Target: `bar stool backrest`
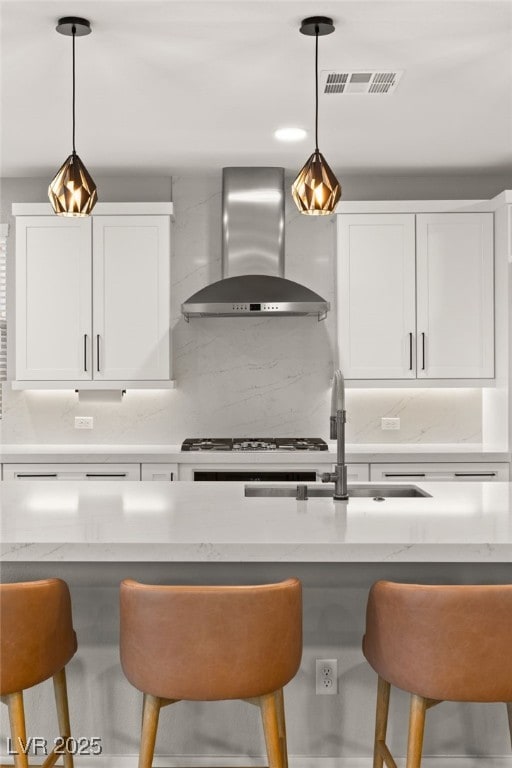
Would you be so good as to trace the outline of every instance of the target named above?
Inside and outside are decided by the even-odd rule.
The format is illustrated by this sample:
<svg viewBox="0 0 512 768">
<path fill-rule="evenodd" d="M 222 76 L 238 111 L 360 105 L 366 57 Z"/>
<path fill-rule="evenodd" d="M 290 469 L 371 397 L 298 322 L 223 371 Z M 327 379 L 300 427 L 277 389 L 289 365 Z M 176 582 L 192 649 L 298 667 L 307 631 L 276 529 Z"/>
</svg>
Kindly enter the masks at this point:
<svg viewBox="0 0 512 768">
<path fill-rule="evenodd" d="M 504 702 L 512 701 L 512 584 L 500 585 L 419 585 L 379 581 L 371 587 L 367 608 L 366 634 L 363 640 L 363 650 L 369 662 L 379 675 L 393 685 L 426 698 L 457 701 Z"/>
<path fill-rule="evenodd" d="M 31 582 L 7 583 L 0 585 L 0 696 L 26 689 L 51 677 L 63 668 L 76 652 L 77 644 L 72 624 L 71 601 L 67 584 L 58 578 Z"/>
<path fill-rule="evenodd" d="M 301 584 L 296 578 L 279 583 L 253 586 L 161 586 L 145 585 L 129 580 L 123 581 L 120 589 L 121 661 L 126 678 L 141 691 L 166 699 L 207 700 L 250 698 L 281 689 L 295 675 L 299 667 L 302 653 L 302 609 Z"/>
</svg>

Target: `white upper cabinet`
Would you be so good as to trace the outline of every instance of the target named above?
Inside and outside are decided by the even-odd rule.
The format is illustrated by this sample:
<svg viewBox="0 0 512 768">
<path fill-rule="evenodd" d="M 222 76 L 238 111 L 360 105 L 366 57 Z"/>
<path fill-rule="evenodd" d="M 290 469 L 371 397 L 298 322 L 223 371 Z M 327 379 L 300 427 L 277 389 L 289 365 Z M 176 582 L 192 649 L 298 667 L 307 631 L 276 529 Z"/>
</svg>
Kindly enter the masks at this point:
<svg viewBox="0 0 512 768">
<path fill-rule="evenodd" d="M 16 219 L 16 378 L 24 380 L 86 380 L 91 378 L 92 363 L 91 356 L 91 235 L 90 220 L 81 218 L 33 216 Z"/>
<path fill-rule="evenodd" d="M 444 213 L 440 214 L 418 214 L 416 218 L 417 238 L 417 328 L 418 339 L 417 364 L 418 378 L 490 378 L 494 375 L 493 306 L 494 283 L 493 278 L 493 213 Z"/>
<path fill-rule="evenodd" d="M 346 377 L 359 379 L 388 378 L 414 378 L 413 350 L 415 331 L 415 237 L 414 216 L 409 214 L 355 214 L 338 216 L 338 281 L 339 285 L 338 324 L 340 343 L 340 363 Z"/>
<path fill-rule="evenodd" d="M 93 220 L 93 273 L 94 277 L 93 296 L 94 355 L 95 359 L 94 378 L 110 380 L 170 379 L 169 359 L 170 291 L 169 268 L 169 221 L 160 216 L 102 216 Z"/>
<path fill-rule="evenodd" d="M 142 386 L 172 385 L 170 365 L 170 215 L 96 215 L 86 218 L 20 215 L 16 221 L 16 385 L 24 388 L 23 382 L 64 382 L 70 386 L 83 387 Z"/>
<path fill-rule="evenodd" d="M 358 380 L 445 379 L 488 379 L 494 377 L 494 326 L 493 213 L 443 213 L 373 213 L 339 214 L 338 219 L 338 258 L 337 262 L 339 359 L 346 378 Z"/>
</svg>

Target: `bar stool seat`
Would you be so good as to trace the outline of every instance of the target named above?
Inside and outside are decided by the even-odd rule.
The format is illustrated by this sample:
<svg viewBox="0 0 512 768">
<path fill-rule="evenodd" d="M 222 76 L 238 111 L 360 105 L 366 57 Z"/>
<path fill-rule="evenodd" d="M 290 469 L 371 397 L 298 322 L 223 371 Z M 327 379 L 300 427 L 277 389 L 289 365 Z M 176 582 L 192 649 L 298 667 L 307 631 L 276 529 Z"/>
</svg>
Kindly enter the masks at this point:
<svg viewBox="0 0 512 768">
<path fill-rule="evenodd" d="M 53 678 L 59 728 L 59 734 L 64 741 L 63 750 L 65 768 L 73 768 L 73 757 L 66 749 L 66 741 L 70 736 L 70 729 L 65 667 L 77 650 L 76 636 L 72 624 L 71 603 L 68 585 L 60 579 L 48 579 L 30 582 L 8 583 L 0 585 L 0 696 L 8 708 L 15 768 L 28 768 L 28 757 L 25 751 L 27 742 L 23 697 L 23 691 L 48 679 Z M 57 762 L 59 755 L 52 749 L 43 765 L 48 768 Z"/>
<path fill-rule="evenodd" d="M 143 718 L 139 762 L 139 768 L 151 768 L 160 710 L 164 706 L 183 700 L 208 701 L 234 699 L 248 700 L 260 707 L 270 768 L 287 768 L 287 755 L 283 692 L 283 686 L 294 677 L 300 665 L 302 650 L 302 602 L 300 580 L 290 579 L 280 583 L 254 586 L 166 586 L 146 585 L 130 580 L 123 581 L 120 590 L 120 644 L 122 668 L 129 682 L 143 693 Z"/>
<path fill-rule="evenodd" d="M 442 701 L 502 702 L 507 704 L 510 732 L 512 740 L 512 617 L 512 585 L 419 585 L 379 581 L 372 586 L 368 600 L 363 652 L 372 667 L 378 674 L 378 686 L 374 754 L 374 768 L 397 768 L 385 742 L 388 716 L 390 684 L 411 693 L 407 763 L 407 768 L 420 768 L 426 710 Z"/>
</svg>

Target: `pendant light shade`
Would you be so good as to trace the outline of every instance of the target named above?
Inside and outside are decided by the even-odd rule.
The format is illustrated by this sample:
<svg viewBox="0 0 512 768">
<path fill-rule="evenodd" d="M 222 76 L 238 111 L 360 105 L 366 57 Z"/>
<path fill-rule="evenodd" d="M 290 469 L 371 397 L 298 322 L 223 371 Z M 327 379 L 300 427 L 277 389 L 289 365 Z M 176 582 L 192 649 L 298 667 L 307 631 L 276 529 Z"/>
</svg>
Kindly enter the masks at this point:
<svg viewBox="0 0 512 768">
<path fill-rule="evenodd" d="M 292 196 L 300 212 L 312 215 L 324 215 L 332 213 L 341 197 L 341 186 L 322 154 L 317 150 L 315 150 L 297 176 L 292 186 Z"/>
<path fill-rule="evenodd" d="M 335 30 L 331 18 L 325 17 L 310 17 L 302 21 L 300 32 L 307 35 L 315 35 L 315 149 L 295 179 L 292 185 L 292 195 L 298 210 L 302 213 L 312 215 L 324 215 L 332 213 L 341 197 L 342 187 L 318 147 L 318 37 L 331 33 Z"/>
<path fill-rule="evenodd" d="M 72 152 L 59 169 L 49 186 L 48 191 L 49 200 L 56 214 L 64 216 L 85 216 L 90 214 L 97 201 L 97 188 L 92 178 L 75 150 L 75 37 L 87 35 L 91 32 L 90 24 L 88 20 L 76 17 L 66 17 L 60 19 L 56 28 L 59 33 L 72 37 Z"/>
<path fill-rule="evenodd" d="M 84 216 L 90 214 L 97 200 L 97 188 L 86 168 L 76 153 L 72 153 L 60 168 L 49 186 L 48 195 L 55 214 L 66 216 Z"/>
</svg>

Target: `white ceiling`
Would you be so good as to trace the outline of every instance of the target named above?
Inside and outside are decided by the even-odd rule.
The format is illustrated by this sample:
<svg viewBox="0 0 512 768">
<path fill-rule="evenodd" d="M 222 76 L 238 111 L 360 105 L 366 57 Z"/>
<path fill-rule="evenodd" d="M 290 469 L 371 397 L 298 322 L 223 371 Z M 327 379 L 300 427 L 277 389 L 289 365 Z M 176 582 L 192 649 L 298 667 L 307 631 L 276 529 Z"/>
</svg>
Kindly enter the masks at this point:
<svg viewBox="0 0 512 768">
<path fill-rule="evenodd" d="M 1 3 L 2 131 L 1 176 L 47 175 L 54 172 L 71 150 L 71 40 L 54 32 L 57 19 L 65 14 L 90 18 L 94 33 L 77 41 L 77 151 L 92 174 L 132 172 L 174 174 L 187 169 L 219 168 L 225 165 L 279 165 L 298 170 L 313 149 L 314 39 L 298 33 L 299 20 L 314 13 L 333 16 L 336 33 L 320 39 L 320 69 L 403 69 L 406 73 L 392 96 L 322 96 L 320 106 L 320 147 L 333 168 L 347 172 L 417 172 L 454 171 L 491 172 L 512 170 L 512 2 L 497 0 L 358 0 L 354 2 L 277 0 L 168 0 L 164 2 L 105 0 L 17 0 Z M 284 125 L 298 125 L 309 130 L 307 141 L 290 146 L 276 141 L 272 131 Z"/>
</svg>

